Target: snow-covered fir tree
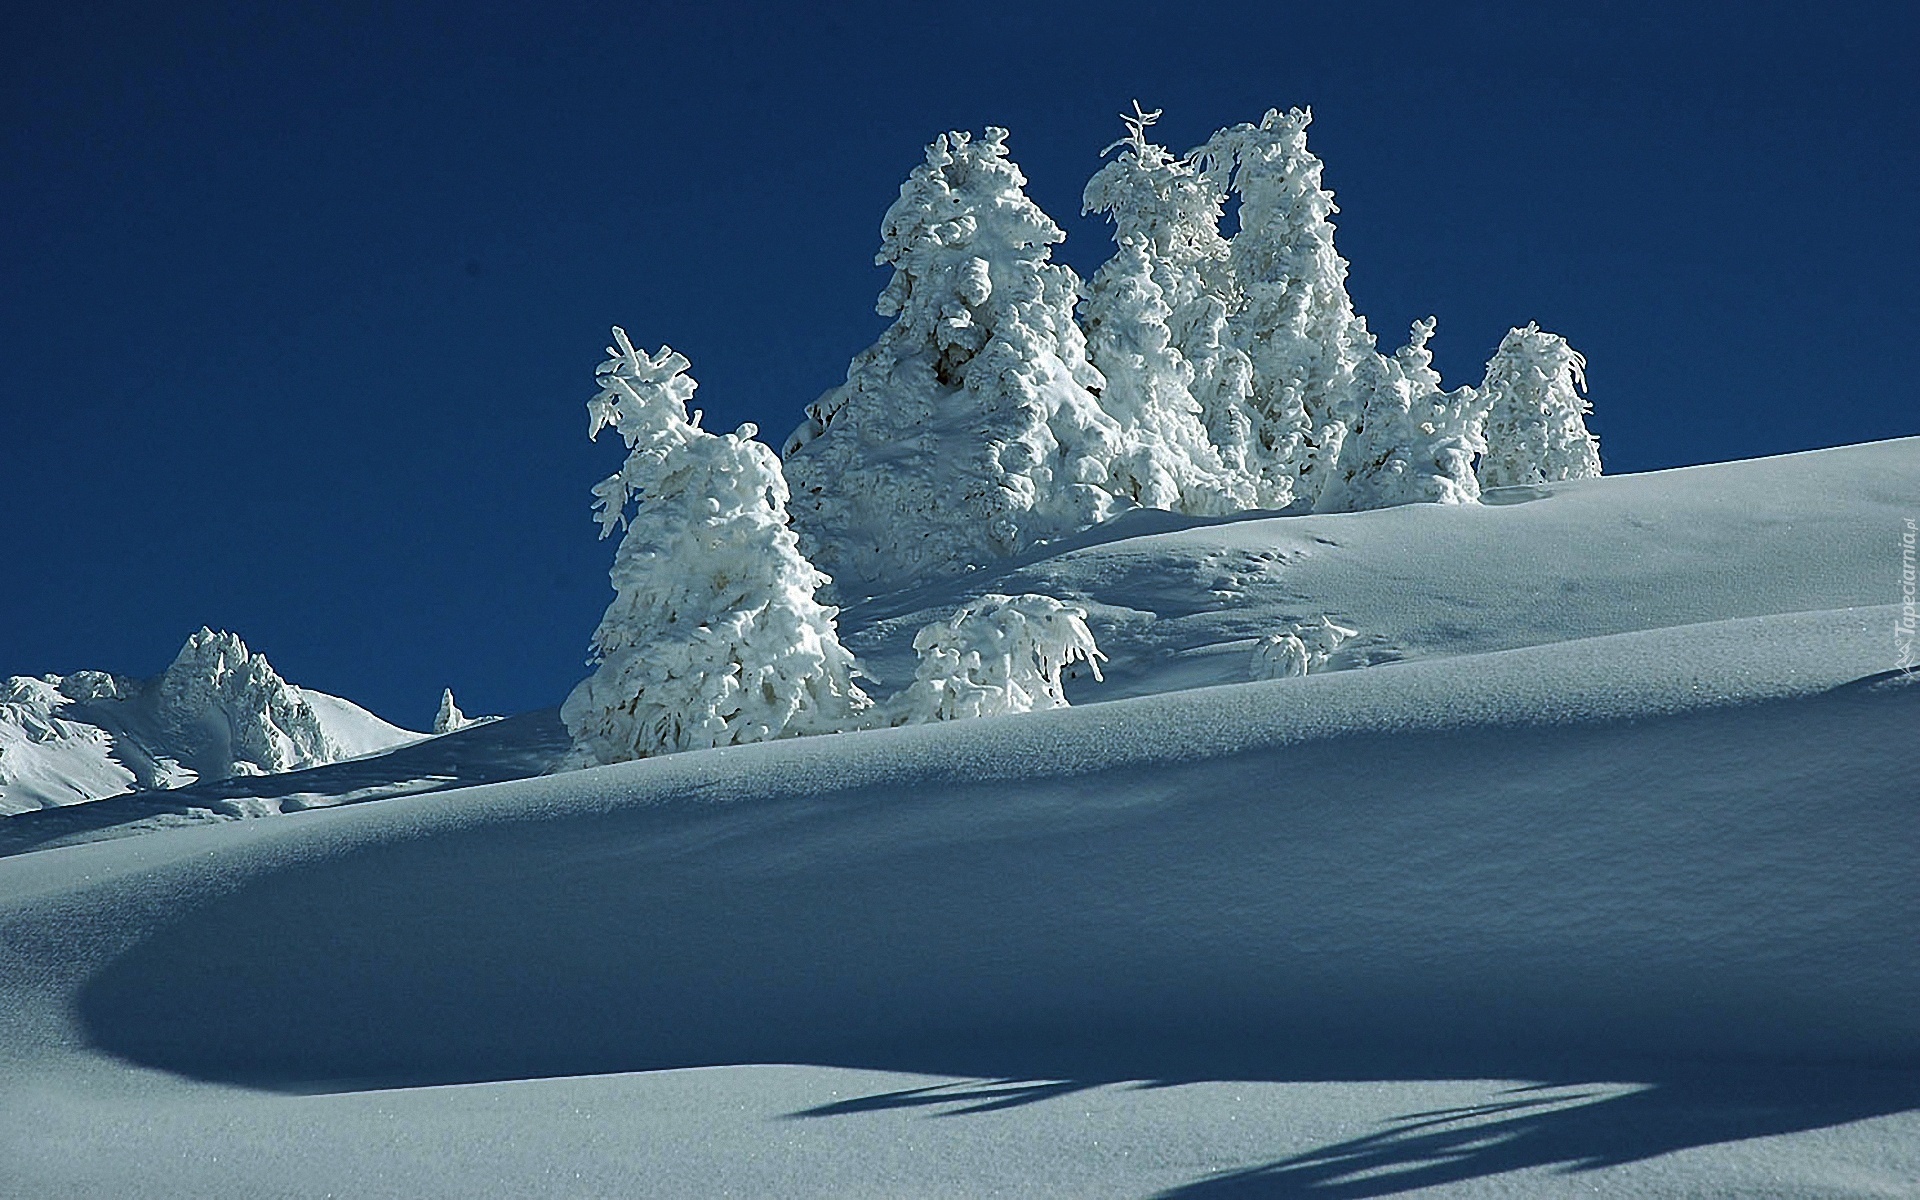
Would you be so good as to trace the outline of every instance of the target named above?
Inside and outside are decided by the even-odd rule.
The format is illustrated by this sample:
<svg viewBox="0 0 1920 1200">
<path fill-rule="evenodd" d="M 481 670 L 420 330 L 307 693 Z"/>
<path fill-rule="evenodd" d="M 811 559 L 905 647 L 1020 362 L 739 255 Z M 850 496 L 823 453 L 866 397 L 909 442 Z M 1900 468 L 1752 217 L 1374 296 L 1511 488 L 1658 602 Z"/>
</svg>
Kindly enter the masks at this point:
<svg viewBox="0 0 1920 1200">
<path fill-rule="evenodd" d="M 1346 288 L 1347 264 L 1334 247 L 1333 194 L 1322 186 L 1322 162 L 1306 148 L 1310 109 L 1272 110 L 1259 122 L 1221 130 L 1196 154 L 1215 184 L 1229 182 L 1240 200 L 1239 228 L 1230 240 L 1230 260 L 1238 290 L 1238 305 L 1228 318 L 1229 339 L 1249 357 L 1253 453 L 1271 494 L 1308 507 L 1316 501 L 1339 456 L 1342 441 L 1359 416 L 1354 373 L 1374 347 L 1364 319 L 1356 315 Z"/>
<path fill-rule="evenodd" d="M 818 400 L 784 448 L 796 524 L 806 550 L 849 597 L 895 588 L 920 577 L 961 571 L 1102 520 L 1122 505 L 1104 488 L 1121 445 L 1120 431 L 1092 394 L 1104 381 L 1086 358 L 1084 337 L 1073 316 L 1079 282 L 1069 269 L 1048 260 L 1065 233 L 1023 193 L 1025 179 L 1007 154 L 1005 130 L 992 128 L 980 139 L 958 131 L 937 137 L 885 216 L 878 262 L 895 268 L 876 308 L 895 322 L 849 368 L 847 382 Z"/>
<path fill-rule="evenodd" d="M 1480 434 L 1487 399 L 1471 386 L 1445 392 L 1427 346 L 1436 326 L 1431 318 L 1414 323 L 1409 342 L 1390 358 L 1371 351 L 1360 360 L 1356 372 L 1357 413 L 1315 508 L 1320 512 L 1354 511 L 1423 502 L 1468 503 L 1479 499 L 1480 485 L 1474 471 L 1474 457 L 1485 447 Z"/>
<path fill-rule="evenodd" d="M 1071 663 L 1085 661 L 1099 680 L 1101 654 L 1087 625 L 1085 609 L 1039 593 L 1016 596 L 988 594 L 961 608 L 951 618 L 922 627 L 912 644 L 921 657 L 914 683 L 888 700 L 882 708 L 888 723 L 896 725 L 1000 715 L 1067 707 L 1062 673 Z"/>
<path fill-rule="evenodd" d="M 461 710 L 456 703 L 451 688 L 445 688 L 432 727 L 433 734 L 443 734 L 457 731 L 474 723 Z"/>
<path fill-rule="evenodd" d="M 695 389 L 686 358 L 664 346 L 652 357 L 635 349 L 621 329 L 614 328 L 615 345 L 597 372 L 602 389 L 589 403 L 590 437 L 611 426 L 630 451 L 622 469 L 594 488 L 602 536 L 625 527 L 610 574 L 616 594 L 591 641 L 597 670 L 571 693 L 560 712 L 578 748 L 602 762 L 847 728 L 870 703 L 853 681 L 856 663 L 837 638 L 834 609 L 819 605 L 814 594 L 828 580 L 801 555 L 787 516 L 788 492 L 777 457 L 746 424 L 733 434 L 704 432 L 685 408 Z"/>
<path fill-rule="evenodd" d="M 1478 467 L 1478 481 L 1482 488 L 1535 484 L 1602 475 L 1597 439 L 1586 428 L 1584 417 L 1592 409 L 1585 396 L 1584 359 L 1564 338 L 1531 324 L 1508 332 L 1488 365 L 1481 391 L 1486 398 L 1485 449 Z"/>
<path fill-rule="evenodd" d="M 1144 506 L 1207 515 L 1272 505 L 1246 455 L 1252 424 L 1245 405 L 1250 369 L 1243 353 L 1226 343 L 1226 322 L 1233 292 L 1228 243 L 1219 230 L 1224 196 L 1214 181 L 1145 136 L 1160 113 L 1142 111 L 1136 100 L 1133 114 L 1122 114 L 1130 135 L 1107 149 L 1120 152 L 1088 181 L 1083 197 L 1083 213 L 1103 213 L 1113 222 L 1117 252 L 1091 279 L 1084 311 L 1089 356 L 1106 380 L 1100 406 L 1120 424 L 1123 443 L 1106 487 Z"/>
<path fill-rule="evenodd" d="M 332 761 L 342 755 L 304 695 L 275 672 L 264 655 L 249 650 L 236 634 L 203 627 L 189 637 L 166 672 L 148 687 L 148 698 L 158 728 L 183 762 L 192 761 L 202 777 L 276 773 Z"/>
</svg>

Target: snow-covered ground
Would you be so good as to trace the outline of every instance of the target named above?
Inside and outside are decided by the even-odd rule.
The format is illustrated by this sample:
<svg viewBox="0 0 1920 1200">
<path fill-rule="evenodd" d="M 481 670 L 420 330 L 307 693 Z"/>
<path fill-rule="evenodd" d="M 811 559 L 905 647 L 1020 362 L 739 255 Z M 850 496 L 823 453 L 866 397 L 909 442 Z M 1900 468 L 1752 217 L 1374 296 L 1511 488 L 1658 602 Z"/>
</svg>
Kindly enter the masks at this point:
<svg viewBox="0 0 1920 1200">
<path fill-rule="evenodd" d="M 1204 520 L 1138 513 L 994 571 L 848 607 L 846 641 L 892 686 L 911 678 L 913 630 L 980 593 L 1040 591 L 1083 603 L 1110 661 L 1106 681 L 1070 680 L 1074 709 L 733 747 L 543 777 L 565 745 L 551 712 L 488 724 L 351 763 L 21 814 L 0 828 L 0 1195 L 237 1195 L 1143 1196 L 1610 1195 L 1896 1196 L 1920 1194 L 1920 773 L 1920 685 L 1894 671 L 1902 528 L 1920 513 L 1920 438 L 1788 457 L 1491 493 L 1487 506 L 1422 506 L 1330 516 Z M 1254 642 L 1283 623 L 1324 616 L 1359 632 L 1314 676 L 1247 683 Z"/>
</svg>

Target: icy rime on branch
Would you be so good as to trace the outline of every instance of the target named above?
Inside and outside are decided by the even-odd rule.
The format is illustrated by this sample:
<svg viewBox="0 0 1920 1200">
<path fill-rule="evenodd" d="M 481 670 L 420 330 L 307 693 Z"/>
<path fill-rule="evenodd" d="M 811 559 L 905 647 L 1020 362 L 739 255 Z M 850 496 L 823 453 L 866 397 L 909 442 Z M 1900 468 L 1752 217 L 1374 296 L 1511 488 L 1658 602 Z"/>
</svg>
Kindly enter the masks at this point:
<svg viewBox="0 0 1920 1200">
<path fill-rule="evenodd" d="M 616 594 L 592 639 L 595 672 L 569 695 L 561 714 L 577 746 L 602 762 L 848 728 L 870 703 L 853 681 L 854 659 L 837 639 L 834 610 L 815 602 L 815 592 L 828 580 L 801 555 L 787 520 L 787 488 L 777 458 L 748 423 L 732 434 L 715 435 L 700 429 L 685 407 L 696 386 L 684 357 L 664 347 L 653 357 L 635 349 L 622 330 L 614 328 L 615 345 L 597 372 L 602 391 L 589 402 L 590 437 L 609 427 L 620 433 L 630 453 L 621 469 L 594 489 L 603 538 L 624 526 L 610 576 Z"/>
</svg>

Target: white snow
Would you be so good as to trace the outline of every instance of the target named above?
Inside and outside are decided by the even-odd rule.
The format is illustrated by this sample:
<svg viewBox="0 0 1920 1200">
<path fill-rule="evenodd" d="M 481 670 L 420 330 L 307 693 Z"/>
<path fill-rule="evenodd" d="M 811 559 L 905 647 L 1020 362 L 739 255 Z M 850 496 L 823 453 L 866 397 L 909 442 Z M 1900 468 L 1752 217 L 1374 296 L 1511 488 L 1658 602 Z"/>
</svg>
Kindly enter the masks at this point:
<svg viewBox="0 0 1920 1200">
<path fill-rule="evenodd" d="M 848 609 L 842 634 L 882 675 L 912 676 L 916 632 L 985 594 L 1043 593 L 1085 610 L 1108 671 L 1062 678 L 1074 708 L 728 747 L 529 779 L 566 745 L 551 713 L 475 727 L 360 762 L 184 790 L 306 788 L 324 810 L 158 831 L 0 858 L 0 1111 L 1 1189 L 24 1195 L 702 1195 L 865 1196 L 1639 1195 L 1896 1196 L 1920 1177 L 1920 881 L 1913 758 L 1920 688 L 1895 667 L 1902 533 L 1920 498 L 1920 438 L 1740 463 L 1492 490 L 1482 504 L 1224 520 L 1141 511 L 995 567 Z M 1358 632 L 1306 677 L 1242 683 L 1257 640 L 1320 618 Z M 123 797 L 0 821 L 24 831 L 139 798 Z M 102 824 L 39 845 L 127 831 Z"/>
</svg>

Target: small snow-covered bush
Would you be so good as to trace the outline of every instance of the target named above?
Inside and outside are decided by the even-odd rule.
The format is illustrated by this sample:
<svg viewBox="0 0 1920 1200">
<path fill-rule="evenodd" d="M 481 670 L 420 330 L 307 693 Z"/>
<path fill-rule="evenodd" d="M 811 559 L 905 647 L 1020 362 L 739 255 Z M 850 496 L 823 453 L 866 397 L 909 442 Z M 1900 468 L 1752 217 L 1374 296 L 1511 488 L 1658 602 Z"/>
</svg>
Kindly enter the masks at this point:
<svg viewBox="0 0 1920 1200">
<path fill-rule="evenodd" d="M 847 728 L 870 703 L 854 682 L 855 659 L 838 641 L 834 611 L 813 598 L 827 579 L 802 556 L 786 518 L 787 489 L 777 456 L 755 438 L 752 424 L 720 436 L 701 430 L 685 408 L 697 384 L 685 374 L 689 360 L 664 346 L 653 357 L 634 349 L 623 330 L 613 329 L 616 345 L 598 371 L 601 390 L 589 403 L 590 437 L 611 426 L 623 437 L 630 453 L 621 470 L 595 487 L 602 537 L 625 526 L 610 574 L 616 594 L 592 639 L 596 672 L 574 689 L 560 712 L 578 748 L 602 762 Z"/>
<path fill-rule="evenodd" d="M 1256 642 L 1249 665 L 1249 677 L 1256 681 L 1304 676 L 1325 666 L 1336 649 L 1358 631 L 1335 624 L 1323 616 L 1310 621 L 1292 623 L 1278 633 L 1261 638 Z"/>
<path fill-rule="evenodd" d="M 1481 391 L 1488 406 L 1485 419 L 1485 451 L 1477 470 L 1481 488 L 1535 484 L 1602 475 L 1597 439 L 1587 430 L 1584 418 L 1592 406 L 1583 396 L 1585 359 L 1560 336 L 1530 325 L 1509 331 L 1488 365 Z"/>
<path fill-rule="evenodd" d="M 1086 661 L 1099 679 L 1099 661 L 1104 658 L 1085 622 L 1086 610 L 1041 594 L 1014 596 L 989 594 L 961 608 L 951 619 L 926 625 L 912 643 L 921 658 L 914 683 L 886 703 L 887 723 L 899 725 L 1027 712 L 1068 706 L 1061 673 L 1071 662 Z"/>
</svg>

